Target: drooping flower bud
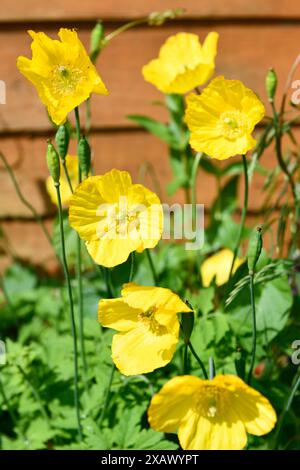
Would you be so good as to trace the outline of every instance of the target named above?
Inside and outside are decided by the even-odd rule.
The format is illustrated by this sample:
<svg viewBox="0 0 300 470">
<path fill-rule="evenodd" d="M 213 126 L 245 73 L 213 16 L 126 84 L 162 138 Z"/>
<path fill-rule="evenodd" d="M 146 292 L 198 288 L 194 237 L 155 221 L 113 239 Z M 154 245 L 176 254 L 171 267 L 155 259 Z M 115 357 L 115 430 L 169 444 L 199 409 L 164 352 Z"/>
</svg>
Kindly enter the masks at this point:
<svg viewBox="0 0 300 470">
<path fill-rule="evenodd" d="M 77 151 L 79 161 L 79 165 L 82 173 L 85 178 L 87 178 L 89 174 L 90 170 L 91 162 L 91 149 L 89 144 L 85 136 L 82 136 L 79 141 Z"/>
<path fill-rule="evenodd" d="M 55 138 L 56 143 L 59 155 L 63 163 L 65 159 L 68 152 L 70 137 L 69 128 L 65 125 L 60 125 L 56 133 Z"/>
<path fill-rule="evenodd" d="M 247 261 L 249 273 L 253 275 L 255 268 L 257 262 L 260 256 L 262 249 L 263 242 L 262 241 L 262 227 L 257 227 L 255 231 L 252 234 L 249 242 L 247 256 Z"/>
<path fill-rule="evenodd" d="M 193 330 L 194 324 L 194 311 L 186 313 L 182 313 L 181 318 L 181 324 L 184 342 L 188 345 Z M 187 306 L 191 307 L 190 305 Z"/>
<path fill-rule="evenodd" d="M 92 31 L 91 33 L 90 48 L 90 58 L 93 64 L 94 63 L 95 63 L 101 50 L 102 46 L 102 42 L 104 35 L 104 29 L 103 25 L 101 21 L 99 21 L 95 26 Z"/>
<path fill-rule="evenodd" d="M 266 78 L 266 89 L 269 102 L 271 103 L 273 102 L 277 87 L 277 83 L 278 83 L 276 72 L 271 67 L 268 72 Z"/>
<path fill-rule="evenodd" d="M 46 156 L 48 169 L 51 176 L 54 182 L 55 183 L 59 183 L 60 177 L 60 161 L 59 156 L 55 148 L 51 142 L 52 141 L 48 141 L 47 152 Z"/>
<path fill-rule="evenodd" d="M 151 26 L 160 26 L 166 21 L 170 19 L 174 19 L 177 16 L 181 14 L 185 11 L 183 8 L 177 8 L 173 10 L 169 9 L 163 12 L 152 12 L 148 17 L 148 24 Z"/>
</svg>

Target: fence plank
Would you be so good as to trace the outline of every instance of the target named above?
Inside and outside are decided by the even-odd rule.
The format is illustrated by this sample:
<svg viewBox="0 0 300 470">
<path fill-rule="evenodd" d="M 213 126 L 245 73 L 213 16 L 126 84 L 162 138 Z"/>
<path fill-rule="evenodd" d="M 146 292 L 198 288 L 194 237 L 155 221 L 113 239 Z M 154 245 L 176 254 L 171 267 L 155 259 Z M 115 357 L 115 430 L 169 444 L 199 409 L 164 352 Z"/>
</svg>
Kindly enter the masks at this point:
<svg viewBox="0 0 300 470">
<path fill-rule="evenodd" d="M 300 18 L 300 6 L 298 0 L 254 0 L 250 1 L 240 0 L 200 0 L 149 0 L 145 1 L 137 0 L 88 0 L 84 2 L 78 2 L 78 0 L 51 0 L 51 2 L 44 0 L 20 0 L 16 1 L 6 0 L 1 0 L 0 22 L 48 21 L 77 20 L 92 20 L 100 18 L 117 20 L 122 19 L 140 18 L 152 11 L 160 11 L 171 8 L 184 7 L 186 11 L 186 18 L 266 18 Z"/>
<path fill-rule="evenodd" d="M 94 151 L 94 164 L 96 173 L 101 174 L 113 168 L 128 170 L 132 174 L 133 180 L 143 182 L 150 188 L 158 193 L 164 202 L 184 202 L 183 192 L 179 191 L 171 198 L 167 196 L 166 185 L 172 178 L 168 157 L 166 145 L 147 133 L 136 131 L 127 132 L 123 131 L 100 133 L 92 136 L 92 144 Z M 23 137 L 18 139 L 12 138 L 5 138 L 0 140 L 0 147 L 7 157 L 15 172 L 18 181 L 24 194 L 42 216 L 49 216 L 55 212 L 55 208 L 51 204 L 45 189 L 45 180 L 48 175 L 45 160 L 45 153 L 46 143 L 44 138 L 40 137 L 33 138 Z M 1 195 L 6 197 L 0 197 L 0 218 L 10 218 L 14 217 L 31 218 L 30 212 L 21 204 L 7 175 L 1 164 L 0 169 L 0 179 Z M 216 182 L 212 176 L 200 171 L 198 182 L 198 201 L 209 207 L 216 196 Z M 262 187 L 264 178 L 257 174 L 252 184 L 250 193 L 249 210 L 254 211 L 259 211 L 262 203 Z M 269 149 L 261 162 L 268 168 L 272 168 L 276 165 L 274 151 Z M 148 167 L 149 162 L 154 171 L 155 179 Z M 146 171 L 146 178 L 141 180 L 141 175 Z M 242 201 L 243 188 L 241 184 L 240 192 Z M 220 166 L 224 163 L 213 161 Z M 75 151 L 72 143 L 71 153 Z"/>
<path fill-rule="evenodd" d="M 183 26 L 174 25 L 163 29 L 139 29 L 125 33 L 122 38 L 115 39 L 103 52 L 98 67 L 110 92 L 110 96 L 93 96 L 93 121 L 96 128 L 121 128 L 133 126 L 125 117 L 131 113 L 145 114 L 164 119 L 166 116 L 160 106 L 154 106 L 151 101 L 164 99 L 162 95 L 151 85 L 145 82 L 141 74 L 141 67 L 156 55 L 161 44 L 168 36 L 182 30 Z M 217 73 L 223 74 L 228 78 L 239 78 L 256 91 L 265 99 L 264 85 L 265 75 L 269 67 L 273 66 L 278 72 L 280 93 L 291 64 L 299 52 L 299 25 L 250 25 L 246 26 L 227 24 L 217 27 L 213 24 L 209 27 L 185 25 L 185 30 L 199 34 L 202 39 L 209 30 L 217 29 L 221 35 L 217 63 Z M 49 123 L 44 109 L 37 96 L 35 89 L 19 72 L 16 67 L 16 59 L 18 55 L 30 55 L 30 41 L 24 31 L 13 32 L 4 31 L 0 33 L 0 46 L 2 58 L 0 66 L 0 79 L 5 80 L 7 93 L 7 105 L 0 105 L 0 132 L 39 132 L 49 130 Z M 88 40 L 88 31 L 80 30 L 80 35 L 86 44 Z M 53 29 L 47 32 L 54 34 Z"/>
</svg>

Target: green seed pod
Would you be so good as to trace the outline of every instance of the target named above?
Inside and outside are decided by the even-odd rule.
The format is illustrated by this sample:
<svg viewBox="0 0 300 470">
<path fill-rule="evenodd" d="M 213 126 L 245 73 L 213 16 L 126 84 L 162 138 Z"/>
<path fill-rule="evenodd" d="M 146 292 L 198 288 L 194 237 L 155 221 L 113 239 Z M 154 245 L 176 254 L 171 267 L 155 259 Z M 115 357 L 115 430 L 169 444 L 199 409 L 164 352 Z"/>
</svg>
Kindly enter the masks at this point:
<svg viewBox="0 0 300 470">
<path fill-rule="evenodd" d="M 277 87 L 277 83 L 278 83 L 276 72 L 271 68 L 268 72 L 266 78 L 266 89 L 269 102 L 271 103 L 273 102 Z"/>
<path fill-rule="evenodd" d="M 91 33 L 90 50 L 90 58 L 93 63 L 95 63 L 100 52 L 102 47 L 102 42 L 104 35 L 104 28 L 102 22 L 99 21 L 95 26 L 92 31 Z"/>
<path fill-rule="evenodd" d="M 253 274 L 255 269 L 256 264 L 260 256 L 262 249 L 263 242 L 262 241 L 262 227 L 257 227 L 255 231 L 252 234 L 249 242 L 247 255 L 247 259 L 249 274 Z"/>
<path fill-rule="evenodd" d="M 55 148 L 51 142 L 52 141 L 48 141 L 47 152 L 46 156 L 48 169 L 51 176 L 54 182 L 55 183 L 59 183 L 60 177 L 60 161 L 59 156 Z"/>
<path fill-rule="evenodd" d="M 62 160 L 63 161 L 64 161 L 68 152 L 70 138 L 70 134 L 68 128 L 64 125 L 60 125 L 56 133 L 55 138 L 56 143 L 58 150 L 59 155 Z"/>
<path fill-rule="evenodd" d="M 187 313 L 182 313 L 181 316 L 181 324 L 184 340 L 185 343 L 188 344 L 193 330 L 194 324 L 194 312 L 189 312 Z"/>
<path fill-rule="evenodd" d="M 86 136 L 82 136 L 79 141 L 77 149 L 77 152 L 79 161 L 79 165 L 82 173 L 85 178 L 88 177 L 90 171 L 91 161 L 91 149 L 89 144 L 85 137 Z"/>
</svg>

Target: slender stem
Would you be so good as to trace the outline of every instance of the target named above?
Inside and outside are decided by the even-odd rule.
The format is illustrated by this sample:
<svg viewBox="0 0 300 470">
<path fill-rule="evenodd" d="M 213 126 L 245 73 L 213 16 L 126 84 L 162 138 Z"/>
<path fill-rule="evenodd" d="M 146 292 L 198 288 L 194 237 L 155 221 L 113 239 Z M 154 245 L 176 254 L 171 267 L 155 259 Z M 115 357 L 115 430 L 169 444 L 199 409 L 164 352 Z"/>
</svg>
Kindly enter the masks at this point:
<svg viewBox="0 0 300 470">
<path fill-rule="evenodd" d="M 73 188 L 71 180 L 68 169 L 66 164 L 66 160 L 64 159 L 62 162 L 63 167 L 66 178 L 70 189 L 71 193 L 73 193 Z"/>
<path fill-rule="evenodd" d="M 249 276 L 250 282 L 249 280 L 250 294 L 251 299 L 252 319 L 252 345 L 251 358 L 247 381 L 249 385 L 251 384 L 252 374 L 255 362 L 256 352 L 256 344 L 257 340 L 256 335 L 257 331 L 256 326 L 256 309 L 255 305 L 254 284 L 254 274 L 250 272 Z"/>
<path fill-rule="evenodd" d="M 188 345 L 190 349 L 192 354 L 197 361 L 201 369 L 205 379 L 208 379 L 208 377 L 204 364 L 200 358 L 197 354 L 190 341 L 189 340 Z"/>
<path fill-rule="evenodd" d="M 87 365 L 84 336 L 84 326 L 83 303 L 83 289 L 82 282 L 81 267 L 82 263 L 81 252 L 81 241 L 79 236 L 77 236 L 77 274 L 78 296 L 78 300 L 79 322 L 79 330 L 80 352 L 81 358 L 84 374 L 84 379 L 86 384 Z"/>
<path fill-rule="evenodd" d="M 125 24 L 110 33 L 111 34 L 106 35 L 103 41 L 103 46 L 105 46 L 114 38 L 123 32 L 124 32 L 138 25 L 140 25 L 148 22 L 148 18 L 144 18 L 142 19 L 133 21 Z"/>
<path fill-rule="evenodd" d="M 63 223 L 61 198 L 60 191 L 60 183 L 55 183 L 56 190 L 57 194 L 58 206 L 59 221 L 61 242 L 62 260 L 65 276 L 66 281 L 69 300 L 70 315 L 71 325 L 71 329 L 73 340 L 74 366 L 74 401 L 75 405 L 79 439 L 82 440 L 82 433 L 80 413 L 80 409 L 78 387 L 78 362 L 77 339 L 76 326 L 75 322 L 74 307 L 70 276 L 67 263 L 65 245 L 65 240 Z"/>
<path fill-rule="evenodd" d="M 248 172 L 246 156 L 244 154 L 242 157 L 243 161 L 244 173 L 245 182 L 244 201 L 242 211 L 241 218 L 238 235 L 236 245 L 234 250 L 234 254 L 230 270 L 230 274 L 229 279 L 232 275 L 237 256 L 243 233 L 245 225 L 246 216 L 247 212 L 248 204 L 249 182 L 248 184 Z"/>
<path fill-rule="evenodd" d="M 210 356 L 209 359 L 209 379 L 212 380 L 215 376 L 215 367 L 214 360 L 212 356 Z"/>
<path fill-rule="evenodd" d="M 100 429 L 105 415 L 105 413 L 109 402 L 111 387 L 112 386 L 115 369 L 115 365 L 113 363 L 111 370 L 111 372 L 108 384 L 106 391 L 105 397 L 99 420 L 98 425 Z"/>
<path fill-rule="evenodd" d="M 149 264 L 152 274 L 155 286 L 156 285 L 158 285 L 158 278 L 153 261 L 152 256 L 149 249 L 146 249 L 146 255 L 148 259 Z"/>
<path fill-rule="evenodd" d="M 184 375 L 188 374 L 188 350 L 189 346 L 188 343 L 185 342 L 184 344 L 183 357 L 183 373 Z"/>
<path fill-rule="evenodd" d="M 107 293 L 107 297 L 109 298 L 113 298 L 114 296 L 114 295 L 110 280 L 110 273 L 109 268 L 106 268 L 100 265 L 97 265 L 100 272 L 105 281 Z"/>
<path fill-rule="evenodd" d="M 283 410 L 278 422 L 275 438 L 274 437 L 275 441 L 274 450 L 277 450 L 279 445 L 279 440 L 281 432 L 286 416 L 289 411 L 297 391 L 300 385 L 300 367 L 299 367 L 293 382 L 290 392 Z"/>
<path fill-rule="evenodd" d="M 130 255 L 130 260 L 131 262 L 130 267 L 129 278 L 129 282 L 132 282 L 134 275 L 134 266 L 135 258 L 135 254 L 133 251 Z"/>
<path fill-rule="evenodd" d="M 53 248 L 51 237 L 44 223 L 42 218 L 31 204 L 24 196 L 20 188 L 15 176 L 12 168 L 9 164 L 2 152 L 0 152 L 0 158 L 4 165 L 10 177 L 17 194 L 20 200 L 23 204 L 23 205 L 27 207 L 32 214 L 34 218 L 41 228 L 44 234 L 52 248 Z"/>
<path fill-rule="evenodd" d="M 89 135 L 91 128 L 91 97 L 90 97 L 86 100 L 86 104 L 85 121 L 85 132 L 87 136 Z"/>
<path fill-rule="evenodd" d="M 191 179 L 192 197 L 193 215 L 193 219 L 195 223 L 195 229 L 197 229 L 196 224 L 197 206 L 197 178 L 199 166 L 199 164 L 204 153 L 200 152 L 196 154 L 193 164 L 191 174 Z"/>
<path fill-rule="evenodd" d="M 77 233 L 77 267 L 76 272 L 77 278 L 78 300 L 79 331 L 80 348 L 80 352 L 83 369 L 84 376 L 84 380 L 85 384 L 87 383 L 86 378 L 88 367 L 87 369 L 87 364 L 85 348 L 84 333 L 84 308 L 83 295 L 82 272 L 82 267 L 81 244 L 81 239 Z M 80 134 L 80 123 L 79 110 L 77 106 L 74 111 L 75 111 L 76 130 L 77 136 L 77 143 L 79 143 L 81 135 Z M 82 180 L 82 175 L 79 160 L 78 162 L 78 184 L 80 184 Z"/>
</svg>

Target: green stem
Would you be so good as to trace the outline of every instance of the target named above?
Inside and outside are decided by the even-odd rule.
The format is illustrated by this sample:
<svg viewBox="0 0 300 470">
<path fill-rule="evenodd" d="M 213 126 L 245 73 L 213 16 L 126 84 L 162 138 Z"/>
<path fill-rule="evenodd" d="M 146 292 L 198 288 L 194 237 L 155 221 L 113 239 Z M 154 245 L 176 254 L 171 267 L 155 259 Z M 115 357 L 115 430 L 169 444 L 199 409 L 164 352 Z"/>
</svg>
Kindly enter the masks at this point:
<svg viewBox="0 0 300 470">
<path fill-rule="evenodd" d="M 153 261 L 152 256 L 149 249 L 146 249 L 146 254 L 149 264 L 152 274 L 155 286 L 156 285 L 158 285 L 158 279 L 157 275 Z"/>
<path fill-rule="evenodd" d="M 132 282 L 134 275 L 134 266 L 135 258 L 135 254 L 133 251 L 130 255 L 130 262 L 131 260 L 130 267 L 129 278 L 129 282 Z"/>
<path fill-rule="evenodd" d="M 62 162 L 63 167 L 66 178 L 71 192 L 71 193 L 75 192 L 73 190 L 73 188 L 71 180 L 66 163 L 66 162 L 65 158 Z"/>
<path fill-rule="evenodd" d="M 42 218 L 37 212 L 31 204 L 24 196 L 15 177 L 14 173 L 11 166 L 10 166 L 2 152 L 0 152 L 0 158 L 4 165 L 10 177 L 16 192 L 20 200 L 27 209 L 31 212 L 34 218 L 41 228 L 44 234 L 52 248 L 53 248 L 51 237 L 44 223 Z"/>
<path fill-rule="evenodd" d="M 188 345 L 190 349 L 192 354 L 197 361 L 201 369 L 205 379 L 208 379 L 208 377 L 204 364 L 200 358 L 197 354 L 190 341 L 189 340 Z"/>
<path fill-rule="evenodd" d="M 255 362 L 256 352 L 256 344 L 257 340 L 256 336 L 257 332 L 256 323 L 256 310 L 255 305 L 254 284 L 254 275 L 255 274 L 251 273 L 249 274 L 250 280 L 249 286 L 250 288 L 251 305 L 252 313 L 252 345 L 251 358 L 247 382 L 249 385 L 251 384 L 252 374 Z"/>
<path fill-rule="evenodd" d="M 216 374 L 215 373 L 215 367 L 214 360 L 212 356 L 210 356 L 209 359 L 209 379 L 212 380 L 214 379 L 212 378 L 214 378 Z"/>
<path fill-rule="evenodd" d="M 70 315 L 71 325 L 71 329 L 73 340 L 74 366 L 74 401 L 75 405 L 79 439 L 82 440 L 82 432 L 80 414 L 80 410 L 78 384 L 78 362 L 77 339 L 74 309 L 73 296 L 72 292 L 70 276 L 67 263 L 65 245 L 65 240 L 63 223 L 61 198 L 60 191 L 60 183 L 55 183 L 57 195 L 58 206 L 59 222 L 61 242 L 62 260 L 65 276 L 66 281 L 69 300 Z"/>
<path fill-rule="evenodd" d="M 196 208 L 197 202 L 197 178 L 199 166 L 203 153 L 201 152 L 196 154 L 193 164 L 191 174 L 191 178 L 192 198 L 193 218 L 194 224 L 195 222 L 195 227 L 193 228 L 197 229 L 196 224 L 197 206 Z"/>
<path fill-rule="evenodd" d="M 277 450 L 279 445 L 279 440 L 281 432 L 286 416 L 287 415 L 289 411 L 297 391 L 300 385 L 300 367 L 299 367 L 292 385 L 291 390 L 281 415 L 279 419 L 275 436 L 275 441 L 274 450 Z"/>
<path fill-rule="evenodd" d="M 107 45 L 110 41 L 120 34 L 138 25 L 140 25 L 148 22 L 148 18 L 144 18 L 142 19 L 133 21 L 125 24 L 110 33 L 111 34 L 106 35 L 104 39 L 103 40 L 103 44 L 102 48 Z"/>
<path fill-rule="evenodd" d="M 183 373 L 184 375 L 188 374 L 188 347 L 189 347 L 188 343 L 185 342 L 184 344 L 183 359 Z"/>
<path fill-rule="evenodd" d="M 115 370 L 115 366 L 113 363 L 111 370 L 111 372 L 108 384 L 106 391 L 105 397 L 99 420 L 98 425 L 100 429 L 102 424 L 102 423 L 105 416 L 105 413 L 108 406 L 110 396 L 111 388 L 113 381 L 114 374 Z"/>
<path fill-rule="evenodd" d="M 236 260 L 243 233 L 244 230 L 247 211 L 248 205 L 248 197 L 249 189 L 248 176 L 248 172 L 246 156 L 244 154 L 242 157 L 243 161 L 244 173 L 245 182 L 244 201 L 242 211 L 241 218 L 238 235 L 233 257 L 233 258 L 230 270 L 230 274 L 229 278 L 231 278 Z"/>
<path fill-rule="evenodd" d="M 77 267 L 76 272 L 77 278 L 78 300 L 79 331 L 80 348 L 80 352 L 83 370 L 84 376 L 84 383 L 87 383 L 86 377 L 88 368 L 87 369 L 87 364 L 85 348 L 84 333 L 84 308 L 83 295 L 82 272 L 82 267 L 81 244 L 81 239 L 77 233 Z M 77 143 L 79 143 L 81 135 L 80 130 L 81 127 L 80 124 L 79 110 L 77 106 L 75 109 L 76 132 L 77 136 Z M 80 184 L 82 180 L 82 175 L 80 165 L 78 160 L 78 184 Z"/>
</svg>

